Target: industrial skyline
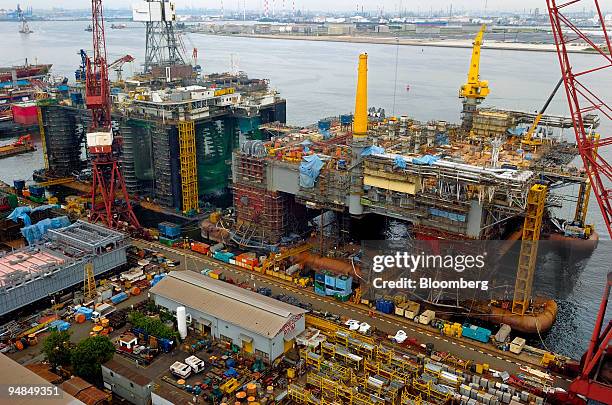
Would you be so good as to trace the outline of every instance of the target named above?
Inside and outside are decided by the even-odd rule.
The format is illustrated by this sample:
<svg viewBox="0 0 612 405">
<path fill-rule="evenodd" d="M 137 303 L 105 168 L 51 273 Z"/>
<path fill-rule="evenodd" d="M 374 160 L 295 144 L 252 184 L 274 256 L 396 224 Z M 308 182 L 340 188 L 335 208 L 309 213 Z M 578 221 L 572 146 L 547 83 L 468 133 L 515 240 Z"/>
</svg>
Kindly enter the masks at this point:
<svg viewBox="0 0 612 405">
<path fill-rule="evenodd" d="M 421 11 L 431 10 L 435 11 L 452 9 L 458 11 L 526 11 L 537 8 L 545 9 L 546 5 L 544 1 L 534 0 L 498 0 L 494 1 L 482 0 L 473 1 L 467 0 L 379 0 L 373 1 L 357 0 L 335 0 L 331 2 L 324 0 L 295 0 L 295 7 L 302 10 L 339 11 L 348 11 L 360 9 L 369 10 L 379 10 L 383 7 L 386 12 L 391 12 L 396 10 Z M 245 7 L 252 10 L 264 10 L 264 0 L 175 0 L 177 6 L 181 8 L 221 8 L 221 3 L 226 10 L 233 10 Z M 40 9 L 61 8 L 68 8 L 73 9 L 88 8 L 88 2 L 68 0 L 38 0 L 34 2 L 25 2 L 20 6 L 25 7 L 32 6 Z M 269 0 L 269 7 L 273 5 L 278 10 L 290 10 L 293 6 L 294 0 Z M 122 0 L 107 0 L 104 6 L 116 8 L 129 8 L 133 2 L 126 2 Z M 17 3 L 13 0 L 0 0 L 0 8 L 11 9 L 15 7 Z"/>
</svg>

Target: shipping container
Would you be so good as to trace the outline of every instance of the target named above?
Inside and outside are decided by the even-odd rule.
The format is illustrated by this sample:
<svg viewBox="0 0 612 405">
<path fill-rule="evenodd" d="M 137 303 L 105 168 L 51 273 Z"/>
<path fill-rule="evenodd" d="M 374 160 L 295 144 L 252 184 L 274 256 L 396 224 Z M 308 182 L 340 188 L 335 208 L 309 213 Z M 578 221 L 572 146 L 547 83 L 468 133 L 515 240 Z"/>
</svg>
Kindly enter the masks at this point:
<svg viewBox="0 0 612 405">
<path fill-rule="evenodd" d="M 490 330 L 467 323 L 462 326 L 462 334 L 463 336 L 480 342 L 487 343 L 489 340 L 492 333 Z"/>
<path fill-rule="evenodd" d="M 129 296 L 126 292 L 122 292 L 120 293 L 115 295 L 110 298 L 111 302 L 116 305 L 117 304 L 126 300 L 130 297 Z"/>
<path fill-rule="evenodd" d="M 215 251 L 213 255 L 214 258 L 223 262 L 228 263 L 230 262 L 230 259 L 233 259 L 234 255 L 233 253 L 221 251 Z"/>
<path fill-rule="evenodd" d="M 191 242 L 191 250 L 205 255 L 209 253 L 210 251 L 210 245 L 204 243 L 198 242 Z"/>
<path fill-rule="evenodd" d="M 181 226 L 177 224 L 170 222 L 163 222 L 158 224 L 158 229 L 162 235 L 166 237 L 171 239 L 175 239 L 179 237 L 181 234 Z"/>
<path fill-rule="evenodd" d="M 428 325 L 435 317 L 435 312 L 431 310 L 425 310 L 419 317 L 419 323 L 421 324 Z"/>
<path fill-rule="evenodd" d="M 511 352 L 515 354 L 520 354 L 522 351 L 526 343 L 526 339 L 519 337 L 515 337 L 510 344 L 510 352 Z"/>
</svg>

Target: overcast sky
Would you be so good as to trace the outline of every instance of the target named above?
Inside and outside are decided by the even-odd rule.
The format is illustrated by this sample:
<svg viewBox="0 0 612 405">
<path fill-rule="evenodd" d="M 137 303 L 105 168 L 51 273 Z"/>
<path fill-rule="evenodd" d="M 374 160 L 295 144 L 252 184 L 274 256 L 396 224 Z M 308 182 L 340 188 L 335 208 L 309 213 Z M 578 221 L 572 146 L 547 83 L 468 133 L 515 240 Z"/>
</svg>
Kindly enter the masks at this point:
<svg viewBox="0 0 612 405">
<path fill-rule="evenodd" d="M 385 10 L 393 10 L 398 8 L 401 4 L 403 9 L 426 11 L 432 8 L 436 10 L 442 9 L 447 10 L 452 3 L 454 10 L 462 9 L 477 10 L 483 10 L 486 6 L 487 10 L 506 10 L 510 11 L 528 9 L 538 7 L 542 10 L 546 8 L 545 0 L 456 0 L 452 1 L 446 0 L 384 0 L 295 0 L 297 9 L 313 9 L 329 11 L 338 10 L 354 10 L 358 5 L 371 10 L 384 6 Z M 55 7 L 74 8 L 89 8 L 90 1 L 84 0 L 0 0 L 0 8 L 7 8 L 14 9 L 18 2 L 22 7 L 47 8 Z M 180 7 L 188 6 L 210 8 L 220 8 L 222 0 L 176 0 L 176 4 Z M 125 8 L 136 1 L 124 0 L 103 0 L 106 7 Z M 277 10 L 284 7 L 290 10 L 293 0 L 268 0 L 270 5 L 275 1 Z M 246 0 L 247 9 L 262 9 L 264 0 Z M 235 9 L 245 0 L 223 0 L 225 9 Z"/>
</svg>

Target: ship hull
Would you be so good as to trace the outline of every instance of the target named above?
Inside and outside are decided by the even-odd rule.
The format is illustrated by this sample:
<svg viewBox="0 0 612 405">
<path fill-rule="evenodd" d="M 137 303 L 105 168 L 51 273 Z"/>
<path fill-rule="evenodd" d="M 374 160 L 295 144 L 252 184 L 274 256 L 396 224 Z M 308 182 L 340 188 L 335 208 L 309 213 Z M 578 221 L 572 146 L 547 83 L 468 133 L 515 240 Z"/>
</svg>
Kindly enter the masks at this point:
<svg viewBox="0 0 612 405">
<path fill-rule="evenodd" d="M 46 75 L 49 71 L 52 65 L 50 64 L 44 64 L 40 65 L 18 66 L 16 67 L 0 68 L 0 82 L 8 82 L 13 80 L 13 71 L 15 71 L 17 79 L 23 79 L 40 77 Z"/>
</svg>

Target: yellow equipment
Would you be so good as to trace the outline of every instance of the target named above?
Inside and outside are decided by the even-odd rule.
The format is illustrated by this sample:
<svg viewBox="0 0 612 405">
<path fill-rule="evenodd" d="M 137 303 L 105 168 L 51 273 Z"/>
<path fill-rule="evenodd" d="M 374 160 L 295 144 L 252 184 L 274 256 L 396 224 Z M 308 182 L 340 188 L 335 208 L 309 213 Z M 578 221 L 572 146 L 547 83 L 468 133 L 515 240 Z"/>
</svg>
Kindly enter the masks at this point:
<svg viewBox="0 0 612 405">
<path fill-rule="evenodd" d="M 459 95 L 461 98 L 472 99 L 476 100 L 479 104 L 489 93 L 488 81 L 481 81 L 479 76 L 480 58 L 480 50 L 483 40 L 483 36 L 487 26 L 484 23 L 476 36 L 474 41 L 470 66 L 468 74 L 468 79 L 466 83 L 461 86 Z"/>
<path fill-rule="evenodd" d="M 362 140 L 367 136 L 368 126 L 368 103 L 367 80 L 367 70 L 368 72 L 367 64 L 368 56 L 366 52 L 359 55 L 358 76 L 355 107 L 355 114 L 353 128 L 353 138 L 356 139 Z"/>
<path fill-rule="evenodd" d="M 543 107 L 539 112 L 534 120 L 534 121 L 521 142 L 523 145 L 530 146 L 537 146 L 542 144 L 542 139 L 533 139 L 533 136 L 538 125 L 542 117 L 548 106 L 554 97 L 562 82 L 564 81 L 562 77 L 558 82 L 553 91 L 550 95 Z"/>
<path fill-rule="evenodd" d="M 183 213 L 188 214 L 199 212 L 199 201 L 197 176 L 196 157 L 195 126 L 193 121 L 180 121 L 178 124 L 180 150 L 180 165 L 182 193 L 182 207 Z"/>
<path fill-rule="evenodd" d="M 84 271 L 84 295 L 85 301 L 92 300 L 96 298 L 96 284 L 94 276 L 94 270 L 93 263 L 89 263 L 85 264 Z"/>
<path fill-rule="evenodd" d="M 314 246 L 309 243 L 305 243 L 305 244 L 294 247 L 283 251 L 277 254 L 271 253 L 269 257 L 262 263 L 261 271 L 265 274 L 267 270 L 274 268 L 275 264 L 290 257 L 294 256 L 300 253 L 310 250 Z"/>
<path fill-rule="evenodd" d="M 63 178 L 59 178 L 37 183 L 35 184 L 40 187 L 45 187 L 57 185 L 66 184 L 71 182 L 75 180 L 71 177 L 67 177 Z"/>
<path fill-rule="evenodd" d="M 591 190 L 591 186 L 590 179 L 587 177 L 586 183 L 580 185 L 574 220 L 577 225 L 584 227 L 588 237 L 592 231 L 592 225 L 585 225 L 586 221 L 586 217 L 588 210 L 589 201 Z M 593 157 L 597 156 L 598 147 L 600 135 L 596 133 L 592 136 L 593 148 Z"/>
<path fill-rule="evenodd" d="M 544 212 L 547 193 L 547 186 L 535 183 L 531 188 L 528 194 L 527 199 L 526 215 L 524 221 L 522 239 L 512 307 L 512 314 L 524 315 L 529 307 L 537 256 L 538 245 L 542 224 L 542 220 Z"/>
</svg>

